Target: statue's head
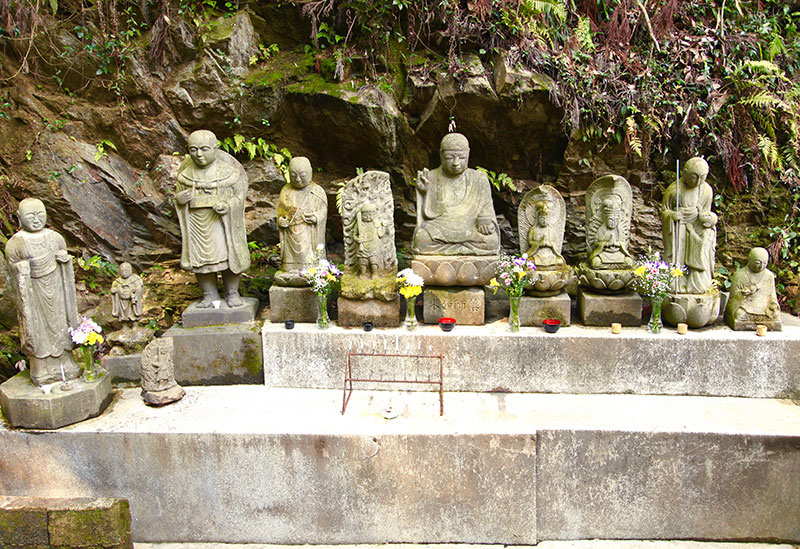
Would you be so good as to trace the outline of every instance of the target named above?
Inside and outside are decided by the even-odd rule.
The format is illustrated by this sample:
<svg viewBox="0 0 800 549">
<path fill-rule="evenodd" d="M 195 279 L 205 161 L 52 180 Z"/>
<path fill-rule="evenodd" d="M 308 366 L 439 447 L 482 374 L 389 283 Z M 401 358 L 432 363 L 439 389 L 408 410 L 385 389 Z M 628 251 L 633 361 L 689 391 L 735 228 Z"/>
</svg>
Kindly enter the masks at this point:
<svg viewBox="0 0 800 549">
<path fill-rule="evenodd" d="M 681 174 L 681 180 L 685 186 L 692 188 L 696 187 L 700 184 L 705 181 L 709 171 L 708 163 L 702 157 L 693 157 L 686 162 Z"/>
<path fill-rule="evenodd" d="M 293 157 L 289 164 L 290 182 L 294 188 L 301 189 L 306 187 L 312 182 L 312 168 L 309 159 L 305 157 Z"/>
<path fill-rule="evenodd" d="M 361 208 L 360 213 L 361 211 L 361 217 L 362 221 L 370 222 L 373 220 L 376 210 L 376 206 L 370 202 L 366 202 Z"/>
<path fill-rule="evenodd" d="M 549 222 L 549 218 L 551 209 L 549 202 L 545 201 L 540 201 L 535 204 L 537 219 L 537 225 L 542 228 L 547 226 Z"/>
<path fill-rule="evenodd" d="M 748 256 L 748 268 L 755 273 L 759 273 L 765 269 L 769 260 L 769 255 L 767 250 L 761 247 L 753 247 Z"/>
<path fill-rule="evenodd" d="M 459 133 L 449 133 L 442 138 L 440 148 L 441 166 L 446 175 L 453 177 L 461 175 L 468 168 L 469 152 L 469 143 L 466 137 Z"/>
<path fill-rule="evenodd" d="M 19 203 L 18 212 L 18 217 L 23 228 L 29 232 L 36 232 L 42 230 L 45 226 L 47 218 L 46 211 L 44 204 L 41 200 L 34 198 L 26 198 Z"/>
<path fill-rule="evenodd" d="M 612 229 L 618 226 L 620 213 L 622 209 L 622 198 L 618 195 L 612 193 L 603 198 L 601 202 L 601 210 L 603 218 L 607 227 Z"/>
<path fill-rule="evenodd" d="M 123 278 L 127 278 L 131 276 L 132 274 L 132 267 L 129 263 L 125 262 L 123 262 L 119 267 L 119 272 L 121 277 Z"/>
<path fill-rule="evenodd" d="M 197 166 L 205 167 L 211 164 L 215 161 L 218 150 L 218 141 L 214 133 L 208 130 L 198 130 L 191 133 L 188 139 L 188 150 L 192 159 Z"/>
</svg>

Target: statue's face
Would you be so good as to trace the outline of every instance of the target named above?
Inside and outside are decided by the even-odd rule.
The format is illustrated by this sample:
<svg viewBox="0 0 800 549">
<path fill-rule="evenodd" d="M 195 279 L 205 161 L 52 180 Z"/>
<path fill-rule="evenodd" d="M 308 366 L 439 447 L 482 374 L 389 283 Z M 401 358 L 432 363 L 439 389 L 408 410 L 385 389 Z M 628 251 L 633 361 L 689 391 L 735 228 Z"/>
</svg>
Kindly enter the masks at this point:
<svg viewBox="0 0 800 549">
<path fill-rule="evenodd" d="M 748 259 L 748 266 L 751 271 L 755 273 L 759 273 L 765 269 L 767 261 L 762 254 L 755 253 L 751 253 Z"/>
<path fill-rule="evenodd" d="M 614 209 L 605 212 L 606 220 L 606 224 L 608 228 L 613 229 L 617 227 L 619 220 L 619 214 L 618 210 Z"/>
<path fill-rule="evenodd" d="M 694 188 L 698 186 L 703 179 L 699 173 L 693 172 L 686 172 L 682 175 L 681 179 L 684 185 L 688 188 Z"/>
<path fill-rule="evenodd" d="M 20 209 L 19 213 L 20 223 L 25 230 L 29 232 L 38 232 L 44 228 L 47 220 L 46 211 L 44 207 L 41 203 L 36 203 L 33 205 L 24 207 Z"/>
<path fill-rule="evenodd" d="M 446 175 L 453 177 L 461 175 L 468 168 L 469 150 L 443 150 L 440 154 L 442 168 Z"/>
<path fill-rule="evenodd" d="M 363 211 L 362 210 L 361 215 L 362 220 L 367 222 L 371 222 L 373 219 L 374 212 L 370 211 Z"/>
<path fill-rule="evenodd" d="M 132 269 L 131 265 L 127 263 L 123 263 L 120 267 L 120 273 L 121 277 L 126 278 L 130 277 L 132 274 Z"/>
<path fill-rule="evenodd" d="M 211 143 L 208 139 L 190 137 L 188 144 L 189 153 L 195 164 L 201 167 L 205 167 L 213 163 L 216 158 L 218 149 L 216 143 Z"/>
<path fill-rule="evenodd" d="M 549 221 L 549 213 L 545 211 L 540 211 L 538 217 L 538 226 L 543 228 L 547 226 Z"/>
<path fill-rule="evenodd" d="M 298 189 L 302 189 L 308 186 L 312 180 L 312 176 L 311 169 L 305 166 L 299 165 L 297 166 L 290 166 L 290 181 L 293 186 Z"/>
</svg>

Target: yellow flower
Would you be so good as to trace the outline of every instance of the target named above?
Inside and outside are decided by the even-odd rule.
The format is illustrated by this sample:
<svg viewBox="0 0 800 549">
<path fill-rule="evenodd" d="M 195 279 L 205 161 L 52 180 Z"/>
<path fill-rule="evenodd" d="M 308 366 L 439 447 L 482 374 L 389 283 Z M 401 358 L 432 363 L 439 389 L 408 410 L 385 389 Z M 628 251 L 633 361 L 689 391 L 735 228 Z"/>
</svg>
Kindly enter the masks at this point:
<svg viewBox="0 0 800 549">
<path fill-rule="evenodd" d="M 104 340 L 103 337 L 95 332 L 91 332 L 87 335 L 86 344 L 93 345 L 102 344 Z"/>
<path fill-rule="evenodd" d="M 635 269 L 634 272 L 636 276 L 640 277 L 640 278 L 644 276 L 645 271 L 647 270 L 645 266 L 641 265 Z"/>
<path fill-rule="evenodd" d="M 684 274 L 682 270 L 677 268 L 671 268 L 670 270 L 673 277 L 677 277 L 684 276 Z"/>
</svg>

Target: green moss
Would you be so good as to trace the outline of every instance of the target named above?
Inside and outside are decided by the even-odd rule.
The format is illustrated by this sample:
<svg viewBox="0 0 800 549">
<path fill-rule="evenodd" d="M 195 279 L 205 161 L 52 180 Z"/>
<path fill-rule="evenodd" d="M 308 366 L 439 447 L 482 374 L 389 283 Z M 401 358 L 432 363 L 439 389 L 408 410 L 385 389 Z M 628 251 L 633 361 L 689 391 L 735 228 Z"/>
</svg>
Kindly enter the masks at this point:
<svg viewBox="0 0 800 549">
<path fill-rule="evenodd" d="M 230 38 L 232 36 L 236 19 L 232 17 L 221 17 L 213 21 L 208 24 L 208 30 L 206 34 L 208 38 L 208 42 L 216 42 Z"/>
<path fill-rule="evenodd" d="M 260 348 L 256 340 L 245 340 L 243 343 L 243 356 L 241 364 L 250 374 L 252 377 L 259 378 L 263 370 L 263 366 L 261 358 Z"/>
<path fill-rule="evenodd" d="M 351 299 L 360 299 L 368 297 L 372 297 L 388 301 L 395 299 L 397 292 L 396 277 L 393 275 L 374 279 L 360 278 L 354 275 L 344 275 L 341 280 L 341 287 L 340 294 Z"/>
</svg>

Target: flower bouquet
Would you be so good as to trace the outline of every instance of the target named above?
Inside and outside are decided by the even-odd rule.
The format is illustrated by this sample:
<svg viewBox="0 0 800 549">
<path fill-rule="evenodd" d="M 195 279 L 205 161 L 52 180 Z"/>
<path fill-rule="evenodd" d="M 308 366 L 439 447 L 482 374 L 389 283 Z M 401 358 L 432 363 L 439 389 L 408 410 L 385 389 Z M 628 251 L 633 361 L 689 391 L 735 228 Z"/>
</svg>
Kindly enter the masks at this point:
<svg viewBox="0 0 800 549">
<path fill-rule="evenodd" d="M 663 261 L 658 251 L 650 250 L 637 261 L 634 270 L 635 278 L 632 286 L 643 298 L 651 303 L 651 318 L 647 325 L 648 329 L 651 333 L 659 333 L 663 325 L 661 318 L 661 309 L 662 303 L 670 292 L 673 280 L 685 275 L 685 267 Z"/>
<path fill-rule="evenodd" d="M 328 329 L 330 322 L 327 307 L 328 296 L 339 281 L 342 275 L 341 270 L 326 259 L 319 257 L 317 265 L 303 269 L 299 273 L 302 278 L 309 281 L 311 287 L 318 299 L 318 313 L 317 324 L 320 329 Z"/>
<path fill-rule="evenodd" d="M 103 344 L 102 328 L 90 318 L 86 317 L 82 317 L 81 324 L 76 328 L 68 328 L 69 333 L 73 342 L 81 347 L 84 355 L 84 362 L 85 366 L 83 374 L 84 379 L 88 382 L 96 381 L 101 377 L 101 373 L 95 365 L 95 360 L 94 356 L 99 346 Z"/>
<path fill-rule="evenodd" d="M 409 330 L 413 330 L 417 326 L 417 322 L 414 308 L 417 296 L 421 294 L 424 285 L 424 281 L 422 277 L 414 272 L 411 268 L 407 268 L 397 273 L 397 281 L 399 292 L 406 300 L 406 312 L 405 325 Z"/>
<path fill-rule="evenodd" d="M 515 332 L 519 330 L 520 323 L 519 318 L 519 302 L 526 286 L 533 284 L 536 280 L 535 272 L 537 267 L 524 253 L 520 256 L 511 256 L 503 254 L 496 269 L 496 277 L 492 278 L 489 286 L 495 294 L 500 287 L 504 289 L 509 298 L 510 310 L 508 319 L 509 330 Z"/>
</svg>

